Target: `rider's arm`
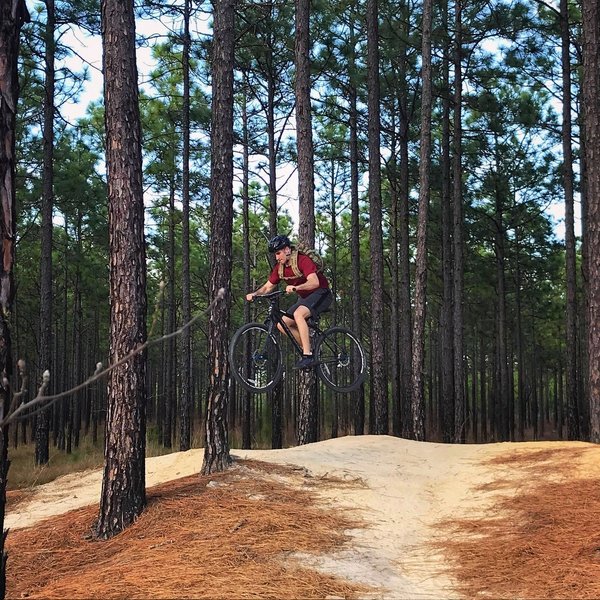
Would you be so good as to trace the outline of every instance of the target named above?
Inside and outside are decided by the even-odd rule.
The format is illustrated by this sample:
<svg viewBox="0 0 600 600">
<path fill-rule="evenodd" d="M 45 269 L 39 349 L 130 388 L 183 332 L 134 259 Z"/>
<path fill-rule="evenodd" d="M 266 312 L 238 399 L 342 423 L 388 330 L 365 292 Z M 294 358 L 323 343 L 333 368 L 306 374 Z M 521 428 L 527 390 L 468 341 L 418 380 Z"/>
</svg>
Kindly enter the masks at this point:
<svg viewBox="0 0 600 600">
<path fill-rule="evenodd" d="M 263 285 L 254 292 L 248 293 L 246 296 L 246 301 L 252 302 L 255 296 L 260 295 L 266 294 L 272 291 L 277 287 L 276 285 L 267 280 Z"/>
<path fill-rule="evenodd" d="M 294 286 L 290 285 L 286 286 L 286 292 L 289 293 L 297 291 L 311 291 L 320 287 L 320 284 L 317 273 L 310 273 L 307 277 L 305 282 L 301 284 Z"/>
</svg>

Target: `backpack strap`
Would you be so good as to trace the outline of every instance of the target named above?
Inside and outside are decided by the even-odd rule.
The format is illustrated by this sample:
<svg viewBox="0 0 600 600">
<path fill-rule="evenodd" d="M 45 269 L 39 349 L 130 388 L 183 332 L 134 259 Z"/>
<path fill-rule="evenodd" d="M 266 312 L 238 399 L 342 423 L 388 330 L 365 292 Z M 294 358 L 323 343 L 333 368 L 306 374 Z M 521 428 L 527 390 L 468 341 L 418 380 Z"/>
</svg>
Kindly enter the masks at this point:
<svg viewBox="0 0 600 600">
<path fill-rule="evenodd" d="M 284 276 L 284 265 L 280 263 L 279 266 L 278 273 L 280 280 L 290 280 L 299 278 L 303 276 L 303 274 L 300 270 L 298 266 L 298 250 L 293 249 L 290 256 L 290 267 L 292 268 L 293 274 L 287 277 Z"/>
</svg>

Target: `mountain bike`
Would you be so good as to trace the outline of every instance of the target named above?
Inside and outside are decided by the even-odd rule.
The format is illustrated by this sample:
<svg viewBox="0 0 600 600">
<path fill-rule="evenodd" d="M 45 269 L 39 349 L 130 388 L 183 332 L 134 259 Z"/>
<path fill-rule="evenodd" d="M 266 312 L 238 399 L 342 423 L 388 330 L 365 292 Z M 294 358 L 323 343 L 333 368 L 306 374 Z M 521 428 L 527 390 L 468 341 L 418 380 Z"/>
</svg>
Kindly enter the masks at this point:
<svg viewBox="0 0 600 600">
<path fill-rule="evenodd" d="M 278 290 L 261 296 L 255 296 L 255 300 L 269 301 L 268 314 L 264 323 L 253 322 L 245 324 L 235 332 L 229 346 L 229 360 L 234 378 L 243 388 L 251 392 L 258 393 L 269 391 L 280 381 L 284 369 L 283 352 L 277 325 L 281 325 L 283 331 L 297 354 L 302 358 L 302 349 L 282 317 L 291 317 L 285 311 L 279 308 L 279 297 L 285 292 Z M 311 317 L 307 321 L 309 328 L 313 332 L 315 365 L 317 375 L 326 386 L 337 392 L 350 392 L 358 388 L 365 379 L 367 372 L 367 363 L 365 353 L 360 342 L 353 332 L 344 327 L 334 326 L 323 331 L 319 327 L 318 321 Z"/>
</svg>

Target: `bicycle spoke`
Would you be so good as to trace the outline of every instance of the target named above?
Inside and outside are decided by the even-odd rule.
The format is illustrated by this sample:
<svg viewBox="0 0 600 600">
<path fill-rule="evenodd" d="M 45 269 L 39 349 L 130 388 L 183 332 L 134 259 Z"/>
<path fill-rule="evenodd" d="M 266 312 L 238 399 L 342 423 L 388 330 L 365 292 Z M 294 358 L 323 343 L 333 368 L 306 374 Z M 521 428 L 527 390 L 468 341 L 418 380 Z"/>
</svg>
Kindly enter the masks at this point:
<svg viewBox="0 0 600 600">
<path fill-rule="evenodd" d="M 261 324 L 248 324 L 236 332 L 230 346 L 229 358 L 233 376 L 245 389 L 255 392 L 264 392 L 272 388 L 280 378 L 283 366 L 281 358 L 281 351 L 274 336 L 268 333 L 267 327 Z"/>
<path fill-rule="evenodd" d="M 318 374 L 325 384 L 336 391 L 345 392 L 355 390 L 362 382 L 366 374 L 366 362 L 364 352 L 360 343 L 353 333 L 344 328 L 336 327 L 325 332 L 319 342 L 317 353 L 318 365 Z"/>
</svg>

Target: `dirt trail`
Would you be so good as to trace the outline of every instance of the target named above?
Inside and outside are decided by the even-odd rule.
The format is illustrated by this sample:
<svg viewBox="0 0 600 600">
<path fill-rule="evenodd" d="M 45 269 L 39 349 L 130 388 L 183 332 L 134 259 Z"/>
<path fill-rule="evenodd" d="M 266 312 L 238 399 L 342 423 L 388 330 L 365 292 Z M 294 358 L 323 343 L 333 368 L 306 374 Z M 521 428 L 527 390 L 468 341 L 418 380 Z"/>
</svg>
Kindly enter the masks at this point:
<svg viewBox="0 0 600 600">
<path fill-rule="evenodd" d="M 597 448 L 591 445 L 576 442 L 512 443 L 480 445 L 454 445 L 418 442 L 386 436 L 352 436 L 281 450 L 247 450 L 232 449 L 231 454 L 239 459 L 252 459 L 297 466 L 313 477 L 326 475 L 361 480 L 365 485 L 346 488 L 332 487 L 320 492 L 329 506 L 353 508 L 369 524 L 369 528 L 353 531 L 353 545 L 335 555 L 317 559 L 308 555 L 302 558 L 316 567 L 379 588 L 381 598 L 457 598 L 441 557 L 431 550 L 429 543 L 437 534 L 436 524 L 442 520 L 482 513 L 493 501 L 497 491 L 477 491 L 478 487 L 498 479 L 498 468 L 488 462 L 490 458 L 517 451 L 532 452 L 548 448 Z M 7 514 L 5 526 L 13 529 L 32 525 L 38 521 L 79 507 L 98 503 L 102 476 L 100 470 L 66 476 L 36 489 L 26 501 Z M 200 472 L 203 453 L 202 449 L 147 459 L 147 486 L 153 485 Z M 514 482 L 514 490 L 522 484 L 523 472 L 503 468 L 500 477 Z M 600 471 L 598 461 L 591 458 L 584 465 L 597 476 Z"/>
</svg>

